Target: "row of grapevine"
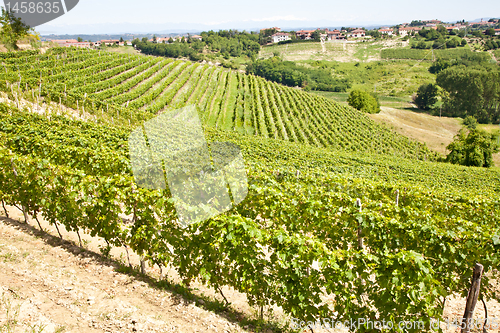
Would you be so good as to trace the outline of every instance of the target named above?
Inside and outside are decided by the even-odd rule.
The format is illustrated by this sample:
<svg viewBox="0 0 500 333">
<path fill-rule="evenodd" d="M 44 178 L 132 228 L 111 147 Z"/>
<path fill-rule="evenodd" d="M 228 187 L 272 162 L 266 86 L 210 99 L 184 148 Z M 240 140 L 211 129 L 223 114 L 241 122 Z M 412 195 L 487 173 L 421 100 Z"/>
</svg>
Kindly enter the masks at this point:
<svg viewBox="0 0 500 333">
<path fill-rule="evenodd" d="M 223 69 L 203 65 L 201 69 L 189 62 L 153 57 L 118 55 L 106 52 L 52 49 L 48 55 L 27 55 L 23 58 L 4 59 L 7 64 L 5 74 L 0 69 L 0 85 L 11 88 L 14 84 L 26 94 L 31 94 L 33 99 L 37 95 L 73 108 L 83 108 L 91 114 L 107 113 L 109 118 L 125 117 L 126 122 L 141 119 L 190 103 L 199 106 L 204 124 L 221 129 L 282 140 L 304 143 L 315 146 L 354 151 L 369 151 L 373 153 L 396 155 L 420 159 L 435 158 L 436 154 L 381 125 L 376 125 L 365 115 L 353 109 L 315 95 L 267 81 L 259 77 L 249 76 Z M 35 69 L 24 67 L 24 71 L 16 72 L 15 68 L 24 66 L 28 57 L 33 64 L 38 58 L 40 66 Z"/>
<path fill-rule="evenodd" d="M 338 175 L 328 169 L 339 156 L 324 149 L 290 144 L 281 141 L 230 135 L 221 131 L 209 130 L 207 134 L 214 141 L 234 140 L 241 145 L 247 163 L 249 183 L 249 195 L 239 206 L 224 214 L 185 228 L 176 224 L 177 214 L 167 191 L 151 191 L 138 188 L 130 174 L 118 161 L 129 153 L 123 143 L 130 131 L 55 117 L 50 119 L 0 106 L 0 201 L 21 207 L 31 216 L 42 216 L 53 224 L 63 224 L 68 230 L 88 232 L 103 238 L 112 246 L 126 246 L 156 265 L 173 266 L 185 281 L 197 279 L 213 288 L 228 286 L 247 295 L 250 304 L 257 306 L 277 305 L 294 318 L 313 321 L 322 318 L 334 318 L 338 321 L 381 318 L 395 322 L 419 319 L 429 325 L 431 318 L 440 318 L 444 312 L 442 298 L 467 290 L 470 268 L 476 262 L 482 262 L 486 272 L 482 282 L 482 292 L 486 299 L 495 298 L 494 270 L 500 262 L 497 226 L 500 221 L 500 206 L 494 192 L 500 186 L 497 174 L 466 168 L 402 160 L 395 161 L 395 166 L 427 169 L 421 186 L 403 181 L 387 181 Z M 490 180 L 480 194 L 457 188 L 430 189 L 429 180 L 441 181 L 441 171 L 454 175 L 465 171 L 469 173 L 469 182 Z M 94 160 L 105 164 L 86 173 Z M 128 224 L 121 221 L 122 214 L 134 217 Z M 394 196 L 397 189 L 401 189 L 401 199 L 397 205 Z M 59 135 L 67 136 L 67 141 L 57 144 Z M 360 327 L 359 332 L 370 332 L 370 327 Z M 349 155 L 341 155 L 349 166 Z M 297 166 L 302 170 L 300 176 L 295 173 Z M 355 203 L 361 198 L 362 209 Z M 95 150 L 96 145 L 102 145 L 102 150 Z M 73 165 L 75 157 L 81 162 Z M 412 331 L 405 326 L 401 331 Z"/>
</svg>

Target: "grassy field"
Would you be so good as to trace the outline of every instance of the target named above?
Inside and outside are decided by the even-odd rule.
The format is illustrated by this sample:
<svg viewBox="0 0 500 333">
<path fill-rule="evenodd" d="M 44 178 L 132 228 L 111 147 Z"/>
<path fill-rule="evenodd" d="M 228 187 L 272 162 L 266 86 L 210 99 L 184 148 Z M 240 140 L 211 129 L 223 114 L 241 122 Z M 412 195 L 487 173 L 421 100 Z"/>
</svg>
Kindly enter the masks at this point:
<svg viewBox="0 0 500 333">
<path fill-rule="evenodd" d="M 377 42 L 366 41 L 364 42 L 325 42 L 323 46 L 318 42 L 313 42 L 267 46 L 263 47 L 259 56 L 261 58 L 267 58 L 272 56 L 277 52 L 285 60 L 293 61 L 316 60 L 339 61 L 343 62 L 360 61 L 369 61 L 380 60 L 380 51 L 383 47 L 383 43 Z"/>
<path fill-rule="evenodd" d="M 313 67 L 324 67 L 332 69 L 333 76 L 350 80 L 353 89 L 362 89 L 368 91 L 374 91 L 381 95 L 396 97 L 394 96 L 403 97 L 407 100 L 415 93 L 421 84 L 434 82 L 434 75 L 428 72 L 430 63 L 408 60 L 404 61 L 377 61 L 366 63 L 355 62 L 345 63 L 341 62 L 313 61 L 304 61 L 298 63 Z"/>
<path fill-rule="evenodd" d="M 136 50 L 135 50 L 133 46 L 126 46 L 120 47 L 122 46 L 118 47 L 109 47 L 105 48 L 106 51 L 111 52 L 122 54 L 132 55 L 136 55 L 140 54 L 140 52 Z"/>
</svg>

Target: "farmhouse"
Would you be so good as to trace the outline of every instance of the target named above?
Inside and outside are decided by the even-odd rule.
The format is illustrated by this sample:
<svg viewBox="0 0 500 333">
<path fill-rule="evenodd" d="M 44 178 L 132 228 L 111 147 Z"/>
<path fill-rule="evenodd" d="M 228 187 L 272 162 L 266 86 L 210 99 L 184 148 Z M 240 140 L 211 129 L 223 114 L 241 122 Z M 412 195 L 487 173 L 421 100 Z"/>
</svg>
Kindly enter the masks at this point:
<svg viewBox="0 0 500 333">
<path fill-rule="evenodd" d="M 356 38 L 365 37 L 366 34 L 365 30 L 361 29 L 356 29 L 348 33 L 348 37 Z"/>
<path fill-rule="evenodd" d="M 341 39 L 344 37 L 340 34 L 342 33 L 338 30 L 336 29 L 332 31 L 327 31 L 327 40 L 332 40 Z"/>
<path fill-rule="evenodd" d="M 399 32 L 400 36 L 404 37 L 413 32 L 417 32 L 421 30 L 421 28 L 417 27 L 406 27 L 402 28 L 399 28 Z"/>
<path fill-rule="evenodd" d="M 307 40 L 313 38 L 311 37 L 312 33 L 316 30 L 298 30 L 300 31 L 296 31 L 296 34 L 297 38 L 303 39 Z"/>
<path fill-rule="evenodd" d="M 160 37 L 162 38 L 157 38 L 156 41 L 156 43 L 168 43 L 169 39 L 169 37 Z"/>
<path fill-rule="evenodd" d="M 191 37 L 191 38 L 197 40 L 202 41 L 202 36 L 198 35 L 194 35 L 192 36 Z"/>
<path fill-rule="evenodd" d="M 394 32 L 393 29 L 387 28 L 383 28 L 378 30 L 381 34 L 385 34 L 391 36 L 395 33 Z"/>
<path fill-rule="evenodd" d="M 272 43 L 277 43 L 283 41 L 290 40 L 290 37 L 288 33 L 285 33 L 280 32 L 276 33 L 271 36 L 270 35 Z"/>
</svg>

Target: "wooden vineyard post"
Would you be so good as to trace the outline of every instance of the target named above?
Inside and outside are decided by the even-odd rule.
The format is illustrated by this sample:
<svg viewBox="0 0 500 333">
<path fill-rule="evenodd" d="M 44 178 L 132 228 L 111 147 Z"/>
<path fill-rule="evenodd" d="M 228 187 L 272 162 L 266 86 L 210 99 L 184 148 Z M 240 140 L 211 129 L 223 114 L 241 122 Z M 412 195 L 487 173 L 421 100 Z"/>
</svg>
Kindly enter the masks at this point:
<svg viewBox="0 0 500 333">
<path fill-rule="evenodd" d="M 480 289 L 481 278 L 483 273 L 483 269 L 484 269 L 482 265 L 477 262 L 474 268 L 471 286 L 468 293 L 464 315 L 462 321 L 462 326 L 461 333 L 469 333 L 471 329 L 474 325 L 472 323 L 472 318 L 476 304 L 478 300 Z"/>
<path fill-rule="evenodd" d="M 362 231 L 361 223 L 358 220 L 358 231 L 357 229 L 358 245 L 359 249 L 362 250 L 364 246 L 363 244 Z M 362 210 L 362 206 L 361 201 L 358 197 L 356 200 L 356 206 L 359 207 L 359 212 L 360 214 Z"/>
</svg>

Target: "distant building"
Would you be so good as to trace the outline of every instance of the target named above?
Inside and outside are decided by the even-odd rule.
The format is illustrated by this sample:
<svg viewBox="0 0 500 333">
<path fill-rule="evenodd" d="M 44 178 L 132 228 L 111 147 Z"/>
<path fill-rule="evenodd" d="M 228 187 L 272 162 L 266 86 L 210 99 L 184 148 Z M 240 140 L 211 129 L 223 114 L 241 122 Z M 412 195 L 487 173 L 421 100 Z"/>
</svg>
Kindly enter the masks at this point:
<svg viewBox="0 0 500 333">
<path fill-rule="evenodd" d="M 317 30 L 298 30 L 300 31 L 296 31 L 296 36 L 301 39 L 308 40 L 312 38 L 312 33 L 316 31 Z"/>
<path fill-rule="evenodd" d="M 355 29 L 348 33 L 348 37 L 356 38 L 365 37 L 366 33 L 365 30 L 361 29 Z"/>
<path fill-rule="evenodd" d="M 495 35 L 500 35 L 500 29 L 495 29 Z"/>
<path fill-rule="evenodd" d="M 421 30 L 421 28 L 417 27 L 405 27 L 403 28 L 399 28 L 399 32 L 400 36 L 404 37 L 413 32 L 415 32 L 415 33 Z"/>
<path fill-rule="evenodd" d="M 104 45 L 110 46 L 114 44 L 118 45 L 121 42 L 118 40 L 101 40 L 100 42 L 99 40 L 99 45 L 106 44 Z"/>
<path fill-rule="evenodd" d="M 442 23 L 442 21 L 438 20 L 425 20 L 423 21 L 422 22 L 422 23 L 427 24 L 432 24 L 436 25 Z"/>
<path fill-rule="evenodd" d="M 164 37 L 160 38 L 157 38 L 156 41 L 158 43 L 168 43 L 168 42 L 170 38 L 168 37 Z"/>
<path fill-rule="evenodd" d="M 268 28 L 260 29 L 260 32 L 265 32 L 263 31 L 273 29 L 276 30 L 277 32 L 281 32 L 281 28 L 277 27 L 270 27 L 272 28 Z"/>
<path fill-rule="evenodd" d="M 344 37 L 340 34 L 342 33 L 338 30 L 336 29 L 332 31 L 327 31 L 327 40 L 334 40 L 341 39 Z"/>
<path fill-rule="evenodd" d="M 271 38 L 272 43 L 277 43 L 283 41 L 290 40 L 290 37 L 288 33 L 285 33 L 279 32 L 272 35 Z"/>
<path fill-rule="evenodd" d="M 75 47 L 86 48 L 90 48 L 91 44 L 90 42 L 79 42 L 75 39 L 69 39 L 67 40 L 51 40 L 51 42 L 53 42 L 57 43 L 59 47 Z"/>
<path fill-rule="evenodd" d="M 203 37 L 199 35 L 195 35 L 191 36 L 191 38 L 197 40 L 202 41 L 202 39 Z"/>
<path fill-rule="evenodd" d="M 378 30 L 381 34 L 385 34 L 391 36 L 394 34 L 394 30 L 389 28 L 383 28 Z"/>
</svg>

